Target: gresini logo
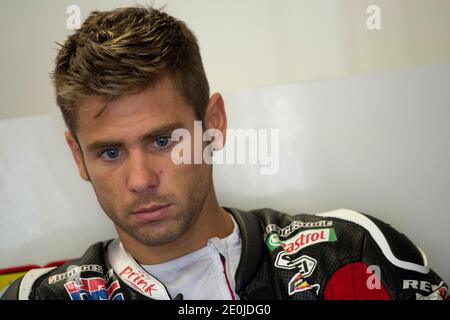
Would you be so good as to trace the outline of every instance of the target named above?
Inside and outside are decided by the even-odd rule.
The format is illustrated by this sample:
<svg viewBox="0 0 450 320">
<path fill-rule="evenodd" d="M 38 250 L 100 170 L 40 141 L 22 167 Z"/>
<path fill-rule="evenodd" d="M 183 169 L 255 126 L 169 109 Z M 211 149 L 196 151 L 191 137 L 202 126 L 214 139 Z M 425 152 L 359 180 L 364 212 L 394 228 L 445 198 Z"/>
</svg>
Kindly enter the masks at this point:
<svg viewBox="0 0 450 320">
<path fill-rule="evenodd" d="M 320 285 L 316 284 L 310 285 L 299 272 L 290 280 L 288 287 L 288 291 L 289 295 L 292 295 L 296 293 L 301 292 L 308 290 L 314 289 L 317 296 L 318 294 L 320 289 Z"/>
<path fill-rule="evenodd" d="M 294 221 L 288 226 L 284 228 L 280 228 L 280 227 L 274 224 L 269 224 L 266 228 L 266 234 L 268 234 L 272 232 L 276 232 L 279 236 L 286 237 L 293 233 L 295 231 L 299 229 L 320 228 L 331 227 L 332 225 L 332 221 L 322 220 L 318 221 L 312 222 Z"/>
<path fill-rule="evenodd" d="M 288 270 L 298 268 L 299 271 L 305 278 L 310 276 L 314 271 L 317 264 L 317 260 L 308 256 L 304 255 L 294 259 L 283 251 L 281 251 L 277 256 L 275 263 L 276 267 Z"/>
<path fill-rule="evenodd" d="M 48 284 L 53 284 L 62 280 L 70 278 L 73 278 L 78 274 L 82 272 L 90 272 L 103 273 L 103 268 L 99 265 L 82 265 L 80 266 L 71 266 L 71 269 L 64 273 L 55 275 L 50 277 L 48 281 L 50 283 Z"/>
<path fill-rule="evenodd" d="M 285 241 L 281 241 L 281 245 L 287 254 L 293 254 L 309 246 L 324 242 L 333 242 L 337 240 L 335 232 L 333 228 L 329 228 L 325 229 L 321 229 L 307 230 L 299 233 L 295 236 Z"/>
<path fill-rule="evenodd" d="M 145 274 L 139 271 L 135 271 L 131 266 L 126 266 L 119 274 L 122 280 L 127 282 L 131 286 L 141 293 L 148 297 L 152 297 L 153 293 L 152 291 L 157 291 L 156 285 L 157 286 L 153 279 L 152 279 Z"/>
</svg>

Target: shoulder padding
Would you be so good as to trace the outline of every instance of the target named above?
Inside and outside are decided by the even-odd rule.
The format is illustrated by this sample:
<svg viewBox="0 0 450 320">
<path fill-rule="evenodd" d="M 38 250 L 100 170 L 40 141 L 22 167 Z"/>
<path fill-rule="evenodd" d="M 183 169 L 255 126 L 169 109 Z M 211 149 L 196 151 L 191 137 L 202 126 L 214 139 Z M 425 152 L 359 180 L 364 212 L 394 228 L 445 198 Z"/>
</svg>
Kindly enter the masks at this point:
<svg viewBox="0 0 450 320">
<path fill-rule="evenodd" d="M 389 225 L 377 219 L 365 214 L 356 211 L 345 209 L 340 209 L 332 211 L 317 214 L 318 216 L 335 218 L 350 222 L 358 225 L 365 229 L 380 249 L 385 257 L 394 265 L 400 268 L 418 272 L 426 275 L 430 270 L 427 265 L 427 260 L 423 251 L 415 245 L 404 235 L 397 231 Z"/>
</svg>

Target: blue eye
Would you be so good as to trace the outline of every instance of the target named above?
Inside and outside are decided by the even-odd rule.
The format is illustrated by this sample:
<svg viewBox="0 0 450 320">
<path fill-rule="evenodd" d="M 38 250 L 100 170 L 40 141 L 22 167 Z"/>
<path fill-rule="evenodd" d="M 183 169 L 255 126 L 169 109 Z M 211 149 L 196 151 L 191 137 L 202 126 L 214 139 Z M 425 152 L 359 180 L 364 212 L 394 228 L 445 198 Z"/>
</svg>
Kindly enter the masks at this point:
<svg viewBox="0 0 450 320">
<path fill-rule="evenodd" d="M 154 140 L 154 146 L 160 149 L 164 149 L 170 144 L 171 140 L 171 136 L 163 136 Z"/>
<path fill-rule="evenodd" d="M 105 160 L 112 161 L 110 160 L 115 160 L 120 154 L 120 153 L 119 149 L 115 148 L 110 148 L 101 153 L 101 157 Z"/>
</svg>

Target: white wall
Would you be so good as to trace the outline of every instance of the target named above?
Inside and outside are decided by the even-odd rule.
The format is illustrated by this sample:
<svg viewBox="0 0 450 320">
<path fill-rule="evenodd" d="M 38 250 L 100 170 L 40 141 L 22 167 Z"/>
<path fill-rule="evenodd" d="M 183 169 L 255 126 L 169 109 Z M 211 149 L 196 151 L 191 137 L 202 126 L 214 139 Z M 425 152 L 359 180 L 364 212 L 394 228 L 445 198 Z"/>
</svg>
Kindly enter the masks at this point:
<svg viewBox="0 0 450 320">
<path fill-rule="evenodd" d="M 450 152 L 447 144 L 450 139 L 450 90 L 450 64 L 446 64 L 393 72 L 276 86 L 224 94 L 230 128 L 263 128 L 280 130 L 280 169 L 277 175 L 260 176 L 260 165 L 233 165 L 215 166 L 215 183 L 221 204 L 246 209 L 269 207 L 292 213 L 315 213 L 340 208 L 350 208 L 374 215 L 398 228 L 428 253 L 431 266 L 449 283 L 450 205 Z M 58 113 L 49 115 L 0 121 L 0 268 L 16 264 L 41 263 L 79 256 L 90 243 L 114 236 L 113 228 L 102 212 L 89 185 L 78 178 L 77 171 L 63 137 L 64 125 Z"/>
<path fill-rule="evenodd" d="M 213 90 L 226 92 L 277 84 L 290 83 L 313 79 L 332 78 L 337 76 L 361 74 L 450 61 L 450 43 L 448 39 L 450 28 L 450 1 L 445 0 L 240 0 L 153 0 L 156 5 L 167 4 L 167 11 L 187 22 L 199 38 L 206 70 Z M 0 64 L 0 89 L 2 101 L 0 111 L 0 118 L 7 118 L 53 112 L 56 108 L 48 74 L 53 70 L 53 60 L 56 54 L 55 40 L 62 43 L 70 32 L 66 27 L 66 8 L 70 5 L 79 5 L 83 19 L 94 9 L 104 10 L 136 3 L 135 1 L 105 0 L 64 0 L 16 1 L 8 0 L 0 3 L 0 33 L 1 37 Z M 367 7 L 374 4 L 381 8 L 381 30 L 369 31 L 366 27 Z M 153 1 L 137 1 L 141 3 L 150 3 Z"/>
</svg>

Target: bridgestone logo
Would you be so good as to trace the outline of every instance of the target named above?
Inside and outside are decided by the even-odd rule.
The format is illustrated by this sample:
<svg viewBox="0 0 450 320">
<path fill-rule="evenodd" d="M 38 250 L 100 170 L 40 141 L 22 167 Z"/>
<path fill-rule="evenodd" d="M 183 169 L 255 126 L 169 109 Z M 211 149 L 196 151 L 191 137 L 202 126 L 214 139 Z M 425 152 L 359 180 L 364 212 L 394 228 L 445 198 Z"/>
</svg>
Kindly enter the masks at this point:
<svg viewBox="0 0 450 320">
<path fill-rule="evenodd" d="M 49 278 L 49 284 L 53 284 L 62 280 L 73 277 L 77 274 L 78 274 L 82 272 L 90 272 L 103 273 L 103 268 L 99 265 L 80 265 L 82 266 L 77 266 L 65 273 L 61 274 L 55 275 Z"/>
</svg>

